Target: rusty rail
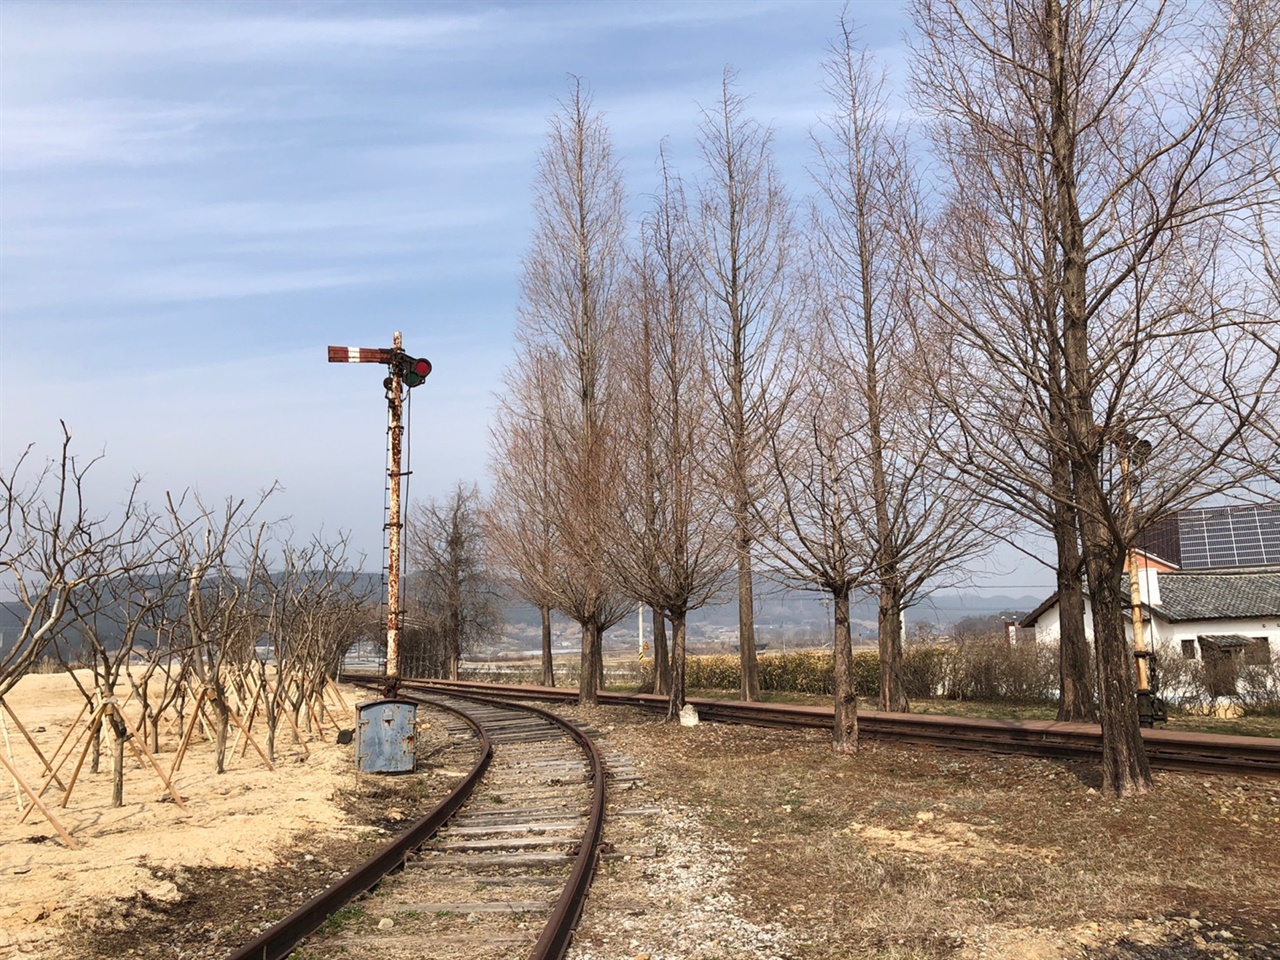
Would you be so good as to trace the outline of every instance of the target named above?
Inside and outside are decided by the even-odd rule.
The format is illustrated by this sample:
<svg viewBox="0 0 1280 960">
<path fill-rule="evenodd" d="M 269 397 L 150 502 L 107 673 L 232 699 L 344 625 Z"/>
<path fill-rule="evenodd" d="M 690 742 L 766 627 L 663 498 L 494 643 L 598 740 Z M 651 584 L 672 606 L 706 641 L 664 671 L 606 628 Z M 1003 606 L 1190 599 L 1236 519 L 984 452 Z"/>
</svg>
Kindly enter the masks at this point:
<svg viewBox="0 0 1280 960">
<path fill-rule="evenodd" d="M 419 701 L 450 711 L 475 728 L 481 740 L 481 758 L 450 795 L 399 838 L 337 882 L 229 956 L 229 960 L 282 960 L 290 955 L 297 943 L 320 927 L 333 913 L 371 887 L 403 863 L 406 856 L 433 836 L 467 800 L 488 767 L 492 754 L 492 745 L 480 725 L 465 712 L 434 700 Z M 592 739 L 570 722 L 536 706 L 523 704 L 521 708 L 540 716 L 565 730 L 583 749 L 589 761 L 593 785 L 592 800 L 587 829 L 567 881 L 530 956 L 531 960 L 562 960 L 567 951 L 595 871 L 602 836 L 605 807 L 605 767 L 602 754 Z M 449 691 L 451 696 L 483 703 L 513 698 L 478 695 L 475 691 Z M 400 695 L 412 697 L 411 687 L 420 685 L 405 681 Z"/>
<path fill-rule="evenodd" d="M 465 713 L 442 704 L 433 704 L 457 715 L 476 730 L 480 739 L 481 755 L 467 775 L 441 803 L 378 853 L 358 866 L 335 884 L 313 898 L 245 945 L 231 952 L 228 960 L 284 960 L 302 938 L 312 933 L 345 904 L 370 889 L 404 862 L 407 855 L 433 836 L 469 797 L 487 769 L 492 756 L 492 747 L 488 737 L 476 722 Z"/>
<path fill-rule="evenodd" d="M 946 748 L 1020 754 L 1059 759 L 1095 761 L 1101 758 L 1101 729 L 1095 724 L 981 719 L 929 714 L 909 714 L 859 711 L 859 734 L 868 738 Z M 1280 778 L 1280 738 L 1251 737 L 1150 729 L 1141 730 L 1150 764 L 1153 768 Z M 773 727 L 832 729 L 833 711 L 828 707 L 689 698 L 702 718 L 714 721 Z M 411 682 L 435 689 L 474 693 L 502 699 L 576 701 L 577 690 L 553 688 L 436 680 Z M 630 706 L 655 712 L 666 712 L 666 697 L 641 694 L 600 693 L 601 704 Z"/>
<path fill-rule="evenodd" d="M 606 771 L 602 754 L 592 738 L 570 722 L 547 710 L 525 703 L 522 707 L 561 727 L 582 747 L 588 758 L 592 773 L 593 789 L 591 809 L 586 830 L 568 880 L 553 908 L 551 915 L 530 955 L 530 960 L 562 960 L 568 950 L 574 929 L 581 914 L 596 866 L 602 837 L 605 808 Z M 475 691 L 449 690 L 450 695 L 479 702 L 515 699 L 507 696 L 478 695 Z M 402 690 L 417 685 L 416 681 L 402 681 Z M 422 684 L 423 689 L 433 689 L 430 685 Z"/>
</svg>

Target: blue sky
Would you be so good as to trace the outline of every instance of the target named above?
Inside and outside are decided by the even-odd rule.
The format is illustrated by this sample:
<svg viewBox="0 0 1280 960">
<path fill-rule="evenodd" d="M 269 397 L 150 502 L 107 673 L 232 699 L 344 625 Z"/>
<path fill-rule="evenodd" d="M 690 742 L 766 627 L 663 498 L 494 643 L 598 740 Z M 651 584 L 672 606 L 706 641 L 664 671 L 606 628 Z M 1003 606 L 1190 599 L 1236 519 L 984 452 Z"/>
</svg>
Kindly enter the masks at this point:
<svg viewBox="0 0 1280 960">
<path fill-rule="evenodd" d="M 386 417 L 379 366 L 327 365 L 325 345 L 390 346 L 392 331 L 403 330 L 407 351 L 432 359 L 435 372 L 413 396 L 413 499 L 443 493 L 458 479 L 484 480 L 488 424 L 502 369 L 510 362 L 521 259 L 531 232 L 531 190 L 536 154 L 571 73 L 587 80 L 610 126 L 638 210 L 654 184 L 654 158 L 665 136 L 682 175 L 699 175 L 694 136 L 701 104 L 714 104 L 723 68 L 733 65 L 756 118 L 775 128 L 778 160 L 795 195 L 806 194 L 807 131 L 825 108 L 818 67 L 842 8 L 840 2 L 540 3 L 5 3 L 0 8 L 0 464 L 10 465 L 28 442 L 43 456 L 55 450 L 60 417 L 72 427 L 81 453 L 106 452 L 93 485 L 100 498 L 119 497 L 137 472 L 148 500 L 192 486 L 208 498 L 249 494 L 279 480 L 269 514 L 290 517 L 297 533 L 345 530 L 376 567 L 381 539 Z M 901 69 L 907 20 L 899 4 L 850 4 L 865 41 L 893 68 Z"/>
</svg>

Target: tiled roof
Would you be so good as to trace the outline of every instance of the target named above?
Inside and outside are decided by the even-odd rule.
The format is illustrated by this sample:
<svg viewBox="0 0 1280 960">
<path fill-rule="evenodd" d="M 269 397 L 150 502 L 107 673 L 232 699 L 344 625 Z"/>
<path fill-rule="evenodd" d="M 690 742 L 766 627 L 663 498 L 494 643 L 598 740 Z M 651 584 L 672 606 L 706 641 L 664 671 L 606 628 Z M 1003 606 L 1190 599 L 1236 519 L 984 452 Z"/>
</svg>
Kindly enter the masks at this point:
<svg viewBox="0 0 1280 960">
<path fill-rule="evenodd" d="M 1280 619 L 1280 568 L 1272 567 L 1262 571 L 1196 572 L 1183 571 L 1160 573 L 1158 581 L 1161 601 L 1154 611 L 1167 622 L 1211 620 L 1273 618 Z M 1040 616 L 1057 604 L 1059 595 L 1056 590 L 1035 610 L 1020 621 L 1022 627 L 1033 627 Z M 1129 595 L 1128 575 L 1122 577 L 1120 596 L 1127 599 Z"/>
<path fill-rule="evenodd" d="M 1254 641 L 1247 637 L 1237 634 L 1230 634 L 1228 635 L 1200 635 L 1196 638 L 1203 643 L 1208 642 L 1220 647 L 1246 647 L 1251 645 Z"/>
<path fill-rule="evenodd" d="M 1224 619 L 1280 618 L 1280 570 L 1254 573 L 1208 573 L 1177 572 L 1160 574 L 1158 582 L 1161 603 L 1153 609 L 1167 622 Z M 1127 577 L 1122 595 L 1127 595 Z"/>
</svg>

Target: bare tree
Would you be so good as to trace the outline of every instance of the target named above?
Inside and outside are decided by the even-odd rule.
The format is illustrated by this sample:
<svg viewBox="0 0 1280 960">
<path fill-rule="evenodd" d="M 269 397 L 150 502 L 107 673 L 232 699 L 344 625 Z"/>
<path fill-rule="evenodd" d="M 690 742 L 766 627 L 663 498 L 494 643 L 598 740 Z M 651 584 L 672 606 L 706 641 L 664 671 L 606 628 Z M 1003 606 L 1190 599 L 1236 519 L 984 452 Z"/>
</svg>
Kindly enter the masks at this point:
<svg viewBox="0 0 1280 960">
<path fill-rule="evenodd" d="M 247 662 L 257 637 L 246 628 L 245 614 L 261 569 L 262 544 L 266 525 L 253 526 L 255 516 L 275 489 L 274 485 L 251 506 L 244 499 L 227 498 L 220 512 L 204 504 L 198 496 L 166 500 L 177 561 L 187 589 L 183 612 L 188 646 L 184 652 L 194 678 L 201 684 L 194 707 L 197 715 L 206 700 L 216 713 L 216 773 L 225 773 L 228 728 L 233 714 L 228 686 L 228 665 Z M 240 544 L 239 556 L 231 553 Z"/>
<path fill-rule="evenodd" d="M 854 463 L 862 453 L 854 439 L 865 424 L 865 411 L 849 402 L 853 385 L 823 369 L 824 358 L 831 356 L 830 329 L 818 323 L 797 365 L 804 371 L 791 414 L 771 439 L 769 465 L 772 475 L 771 496 L 755 502 L 755 516 L 773 569 L 790 581 L 829 594 L 833 600 L 834 698 L 833 748 L 844 754 L 858 750 L 857 702 L 854 680 L 849 612 L 851 595 L 875 581 L 873 550 L 865 539 L 863 488 Z"/>
<path fill-rule="evenodd" d="M 655 205 L 642 224 L 639 252 L 632 270 L 632 294 L 625 315 L 627 324 L 617 366 L 624 400 L 615 407 L 620 454 L 617 475 L 621 490 L 614 562 L 627 594 L 654 608 L 655 692 L 669 694 L 669 718 L 675 718 L 685 704 L 686 619 L 689 611 L 701 607 L 723 588 L 725 576 L 732 564 L 731 527 L 726 524 L 708 463 L 706 437 L 713 431 L 715 413 L 706 369 L 700 358 L 700 325 L 694 309 L 695 268 L 687 241 L 687 211 L 681 185 L 668 168 L 665 153 L 660 157 L 662 181 Z M 673 645 L 668 675 L 663 624 L 664 612 L 671 617 Z"/>
<path fill-rule="evenodd" d="M 64 422 L 60 455 L 44 465 L 33 481 L 23 484 L 23 470 L 32 449 L 28 447 L 7 474 L 0 475 L 3 510 L 0 532 L 0 572 L 9 580 L 19 618 L 14 641 L 0 652 L 0 699 L 10 690 L 42 655 L 67 617 L 70 601 L 91 586 L 119 577 L 147 559 L 139 557 L 140 546 L 149 542 L 154 526 L 136 499 L 138 480 L 131 485 L 118 516 L 95 515 L 86 501 L 85 480 L 99 457 L 83 463 L 72 452 L 72 435 Z"/>
<path fill-rule="evenodd" d="M 113 806 L 123 805 L 124 745 L 130 732 L 113 696 L 121 670 L 133 651 L 135 637 L 151 615 L 166 604 L 170 584 L 148 577 L 161 563 L 167 540 L 156 521 L 136 499 L 138 480 L 134 481 L 118 517 L 93 515 L 86 502 L 85 479 L 98 458 L 82 463 L 71 453 L 71 433 L 64 422 L 60 457 L 48 463 L 29 486 L 20 485 L 19 477 L 30 447 L 0 483 L 4 498 L 4 525 L 0 532 L 0 571 L 8 576 L 22 617 L 14 644 L 0 653 L 0 700 L 53 642 L 76 636 L 94 672 L 94 691 L 81 690 L 94 705 L 91 735 L 96 770 L 99 732 L 104 722 L 113 732 Z"/>
<path fill-rule="evenodd" d="M 329 540 L 317 535 L 301 545 L 286 539 L 278 545 L 278 555 L 259 557 L 258 587 L 250 602 L 256 602 L 260 624 L 255 634 L 254 655 L 245 667 L 254 679 L 248 726 L 260 705 L 267 727 L 266 758 L 274 763 L 279 722 L 283 719 L 300 741 L 299 721 L 308 726 L 313 714 L 323 710 L 325 688 L 361 624 L 370 619 L 368 609 L 372 599 L 371 587 L 347 558 L 348 536 L 340 535 Z M 274 663 L 274 678 L 267 668 Z"/>
<path fill-rule="evenodd" d="M 708 361 L 716 386 L 720 420 L 717 438 L 723 448 L 722 483 L 731 517 L 736 525 L 741 693 L 744 700 L 760 699 L 756 652 L 752 572 L 753 506 L 760 496 L 763 457 L 784 407 L 770 399 L 779 390 L 777 362 L 795 301 L 791 204 L 772 163 L 772 132 L 746 115 L 746 99 L 735 90 L 735 73 L 726 67 L 717 106 L 703 111 L 699 140 L 706 173 L 699 185 L 697 215 L 691 225 L 692 243 L 702 277 L 702 314 Z"/>
<path fill-rule="evenodd" d="M 445 677 L 457 680 L 460 656 L 501 628 L 501 609 L 495 581 L 488 568 L 482 521 L 483 506 L 478 487 L 459 482 L 446 500 L 431 499 L 417 508 L 410 520 L 409 554 L 411 566 L 410 589 L 414 605 L 413 618 L 426 626 L 429 634 L 440 640 Z"/>
<path fill-rule="evenodd" d="M 121 677 L 147 635 L 152 634 L 182 586 L 165 555 L 170 537 L 150 514 L 140 510 L 133 527 L 115 547 L 107 562 L 121 572 L 115 577 L 94 580 L 72 595 L 68 603 L 68 621 L 55 645 L 78 648 L 74 661 L 90 666 L 92 689 L 87 689 L 74 674 L 71 659 L 62 657 L 65 666 L 93 710 L 90 734 L 94 748 L 90 769 L 97 773 L 99 731 L 111 732 L 113 789 L 112 805 L 119 808 L 124 803 L 125 743 L 135 732 L 116 699 Z M 135 753 L 145 752 L 144 746 L 134 743 Z M 147 756 L 148 761 L 154 766 L 154 757 Z"/>
<path fill-rule="evenodd" d="M 608 130 L 581 81 L 574 81 L 560 113 L 553 117 L 547 143 L 541 152 L 535 191 L 536 232 L 524 265 L 518 339 L 522 348 L 516 366 L 546 358 L 537 427 L 546 431 L 547 460 L 542 464 L 554 495 L 549 499 L 555 541 L 562 552 L 550 588 L 557 607 L 582 627 L 580 701 L 593 705 L 603 681 L 602 633 L 624 616 L 627 606 L 615 589 L 606 561 L 607 525 L 613 491 L 610 482 L 611 439 L 609 435 L 610 371 L 619 307 L 618 275 L 624 264 L 625 218 L 621 175 L 614 160 Z"/>
<path fill-rule="evenodd" d="M 555 606 L 560 552 L 556 543 L 555 490 L 546 466 L 551 459 L 551 438 L 540 413 L 548 399 L 541 390 L 549 381 L 549 374 L 541 368 L 554 359 L 531 350 L 524 353 L 521 366 L 509 373 L 506 394 L 501 398 L 491 435 L 493 491 L 485 517 L 486 541 L 491 551 L 493 569 L 508 591 L 537 607 L 541 618 L 541 684 L 554 687 L 551 614 Z"/>
<path fill-rule="evenodd" d="M 916 67 L 918 96 L 935 118 L 935 141 L 953 179 L 944 241 L 936 247 L 930 301 L 956 333 L 944 378 L 954 380 L 952 395 L 966 395 L 967 443 L 976 461 L 1002 462 L 1027 503 L 1047 504 L 1054 523 L 1074 512 L 1092 606 L 1106 785 L 1118 795 L 1144 792 L 1151 783 L 1135 710 L 1134 660 L 1124 635 L 1121 580 L 1134 536 L 1153 518 L 1214 491 L 1236 488 L 1248 478 L 1234 452 L 1249 443 L 1274 392 L 1274 366 L 1239 328 L 1248 319 L 1234 307 L 1218 270 L 1222 222 L 1256 191 L 1256 173 L 1242 149 L 1246 99 L 1237 97 L 1258 39 L 1251 4 L 1178 6 L 1107 3 L 917 0 L 912 7 L 920 36 Z M 1030 452 L 1026 463 L 1009 456 L 1010 447 Z M 984 379 L 982 392 L 973 393 L 974 375 Z"/>
<path fill-rule="evenodd" d="M 902 617 L 928 583 L 933 586 L 985 546 L 984 511 L 944 461 L 941 448 L 952 424 L 929 400 L 924 373 L 935 335 L 915 314 L 916 295 L 910 240 L 919 234 L 922 217 L 904 133 L 890 125 L 884 75 L 857 44 L 851 24 L 842 17 L 840 35 L 824 65 L 833 109 L 813 136 L 818 162 L 814 174 L 819 193 L 813 236 L 815 274 L 822 305 L 819 315 L 830 352 L 809 362 L 830 373 L 863 416 L 848 421 L 849 495 L 871 507 L 858 539 L 867 542 L 879 598 L 880 710 L 905 711 L 908 705 L 902 677 Z"/>
</svg>

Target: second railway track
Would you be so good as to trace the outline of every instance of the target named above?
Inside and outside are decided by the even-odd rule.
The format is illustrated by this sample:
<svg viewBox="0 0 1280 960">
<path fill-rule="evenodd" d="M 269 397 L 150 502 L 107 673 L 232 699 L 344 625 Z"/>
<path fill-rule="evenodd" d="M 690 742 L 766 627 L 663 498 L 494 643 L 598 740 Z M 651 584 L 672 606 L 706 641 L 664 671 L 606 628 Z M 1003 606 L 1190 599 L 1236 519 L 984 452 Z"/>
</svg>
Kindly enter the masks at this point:
<svg viewBox="0 0 1280 960">
<path fill-rule="evenodd" d="M 306 959 L 350 958 L 466 960 L 555 960 L 564 955 L 594 870 L 603 822 L 605 795 L 604 759 L 588 733 L 535 707 L 459 698 L 443 693 L 401 692 L 425 706 L 449 710 L 441 714 L 454 742 L 474 742 L 477 755 L 491 749 L 487 763 L 481 755 L 468 796 L 455 798 L 449 811 L 430 815 L 382 852 L 378 872 L 368 862 L 232 956 L 234 960 L 291 956 L 295 942 Z M 321 930 L 300 942 L 299 933 Z M 352 899 L 376 884 L 374 891 Z"/>
<path fill-rule="evenodd" d="M 1101 757 L 1101 733 L 1098 725 L 1049 721 L 1012 721 L 930 714 L 900 714 L 859 710 L 860 736 L 905 744 L 1095 762 Z M 1280 778 L 1280 738 L 1238 736 L 1149 729 L 1141 731 L 1152 768 Z M 692 698 L 688 700 L 705 720 L 772 727 L 831 729 L 832 707 Z M 434 689 L 464 691 L 495 697 L 568 701 L 577 699 L 573 689 L 434 680 L 409 682 Z M 663 696 L 601 692 L 600 704 L 630 706 L 653 712 L 665 712 L 668 704 Z"/>
</svg>

